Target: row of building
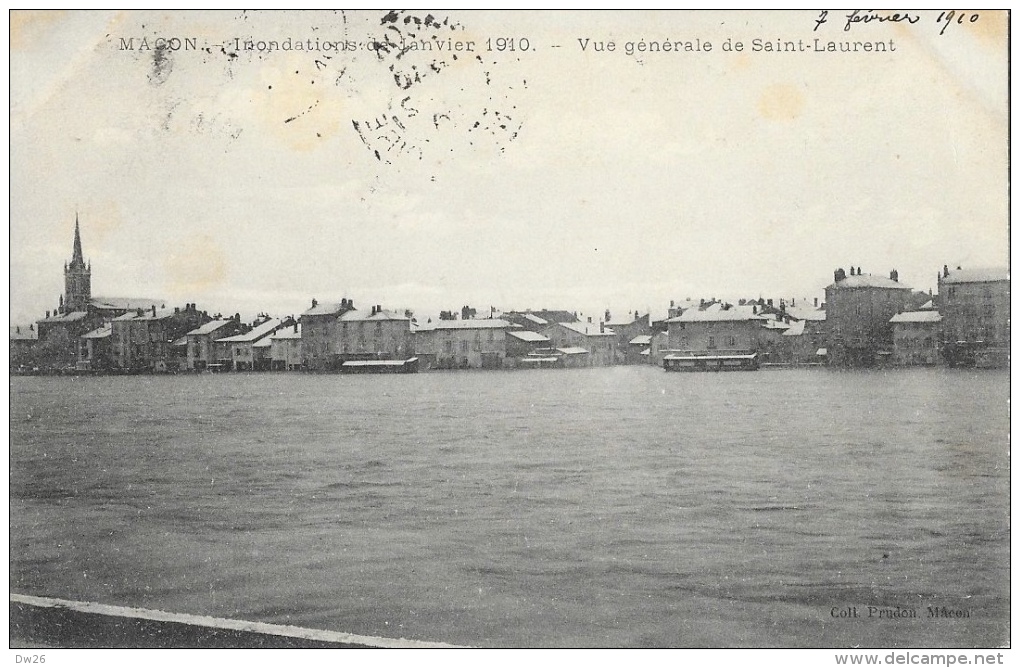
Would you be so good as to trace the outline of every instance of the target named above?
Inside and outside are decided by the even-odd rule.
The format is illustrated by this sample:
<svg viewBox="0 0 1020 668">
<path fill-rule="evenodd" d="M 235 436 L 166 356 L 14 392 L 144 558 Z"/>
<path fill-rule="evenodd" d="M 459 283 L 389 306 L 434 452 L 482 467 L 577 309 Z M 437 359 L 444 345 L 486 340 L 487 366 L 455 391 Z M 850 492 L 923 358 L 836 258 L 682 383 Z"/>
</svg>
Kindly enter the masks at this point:
<svg viewBox="0 0 1020 668">
<path fill-rule="evenodd" d="M 30 326 L 11 328 L 12 367 L 40 368 L 53 367 L 100 371 L 339 370 L 347 362 L 418 359 L 423 368 L 489 368 L 631 364 L 661 364 L 668 359 L 743 357 L 765 364 L 856 366 L 938 364 L 998 366 L 1009 364 L 1009 280 L 1007 270 L 940 270 L 937 295 L 918 292 L 900 282 L 895 269 L 887 277 L 866 274 L 858 267 L 836 269 L 822 304 L 768 299 L 673 301 L 664 315 L 634 312 L 614 321 L 609 312 L 596 318 L 562 310 L 489 312 L 489 317 L 476 319 L 473 308 L 420 323 L 410 311 L 396 312 L 375 305 L 358 309 L 349 298 L 322 304 L 313 298 L 310 308 L 295 317 L 273 318 L 263 313 L 252 322 L 199 310 L 194 303 L 167 309 L 164 300 L 91 297 L 91 267 L 83 258 L 79 226 L 76 219 L 71 261 L 64 266 L 65 290 L 55 310 Z"/>
</svg>

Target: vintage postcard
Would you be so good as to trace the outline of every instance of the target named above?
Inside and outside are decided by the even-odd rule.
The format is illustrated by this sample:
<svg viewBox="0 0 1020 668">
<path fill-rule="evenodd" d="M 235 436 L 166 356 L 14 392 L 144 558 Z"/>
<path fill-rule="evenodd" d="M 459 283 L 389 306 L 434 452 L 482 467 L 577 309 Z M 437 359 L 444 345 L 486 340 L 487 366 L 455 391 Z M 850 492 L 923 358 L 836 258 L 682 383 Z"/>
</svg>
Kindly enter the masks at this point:
<svg viewBox="0 0 1020 668">
<path fill-rule="evenodd" d="M 10 17 L 10 639 L 20 662 L 39 662 L 61 648 L 374 647 L 810 649 L 815 663 L 1001 663 L 1010 646 L 1009 267 L 1009 12 L 977 10 L 645 11 L 12 11 Z"/>
</svg>

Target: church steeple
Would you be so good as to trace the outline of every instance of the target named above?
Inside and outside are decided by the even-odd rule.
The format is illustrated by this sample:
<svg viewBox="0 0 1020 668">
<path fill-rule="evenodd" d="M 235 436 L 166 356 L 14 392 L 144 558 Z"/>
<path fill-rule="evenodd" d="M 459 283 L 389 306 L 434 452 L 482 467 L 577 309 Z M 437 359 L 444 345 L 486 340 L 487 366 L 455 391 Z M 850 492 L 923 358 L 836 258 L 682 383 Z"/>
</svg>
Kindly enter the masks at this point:
<svg viewBox="0 0 1020 668">
<path fill-rule="evenodd" d="M 82 250 L 79 221 L 76 213 L 72 258 L 69 264 L 65 264 L 64 274 L 65 280 L 65 291 L 62 308 L 64 312 L 86 311 L 91 300 L 91 267 L 85 264 Z"/>
<path fill-rule="evenodd" d="M 73 247 L 73 253 L 71 262 L 71 266 L 84 266 L 84 262 L 81 243 L 78 214 L 76 213 Z"/>
</svg>

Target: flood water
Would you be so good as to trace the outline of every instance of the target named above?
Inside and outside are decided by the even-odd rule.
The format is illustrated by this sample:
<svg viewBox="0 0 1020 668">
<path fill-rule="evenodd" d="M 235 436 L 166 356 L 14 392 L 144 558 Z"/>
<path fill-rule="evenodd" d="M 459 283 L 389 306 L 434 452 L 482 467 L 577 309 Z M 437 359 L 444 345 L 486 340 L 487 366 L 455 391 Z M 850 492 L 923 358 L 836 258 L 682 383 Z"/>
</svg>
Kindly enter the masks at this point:
<svg viewBox="0 0 1020 668">
<path fill-rule="evenodd" d="M 255 374 L 11 379 L 10 504 L 12 592 L 369 634 L 490 647 L 812 647 L 990 647 L 1009 643 L 1009 375 L 1004 372 L 933 369 L 839 372 L 824 369 L 678 374 L 647 366 L 510 372 L 434 372 L 402 376 Z M 917 617 L 869 616 L 869 608 L 915 610 Z M 968 613 L 964 618 L 930 618 L 928 606 Z"/>
</svg>

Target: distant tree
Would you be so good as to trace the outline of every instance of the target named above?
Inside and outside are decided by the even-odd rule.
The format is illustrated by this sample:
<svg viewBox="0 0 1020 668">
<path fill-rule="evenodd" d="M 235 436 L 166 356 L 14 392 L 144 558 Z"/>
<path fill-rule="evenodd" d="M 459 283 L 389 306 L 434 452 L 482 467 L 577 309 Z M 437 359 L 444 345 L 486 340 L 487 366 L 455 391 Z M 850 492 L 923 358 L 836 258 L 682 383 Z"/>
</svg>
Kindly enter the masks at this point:
<svg viewBox="0 0 1020 668">
<path fill-rule="evenodd" d="M 461 308 L 461 319 L 466 320 L 475 318 L 477 310 L 466 305 Z"/>
<path fill-rule="evenodd" d="M 440 312 L 439 317 L 440 320 L 457 320 L 457 315 L 454 311 L 445 310 Z"/>
</svg>

